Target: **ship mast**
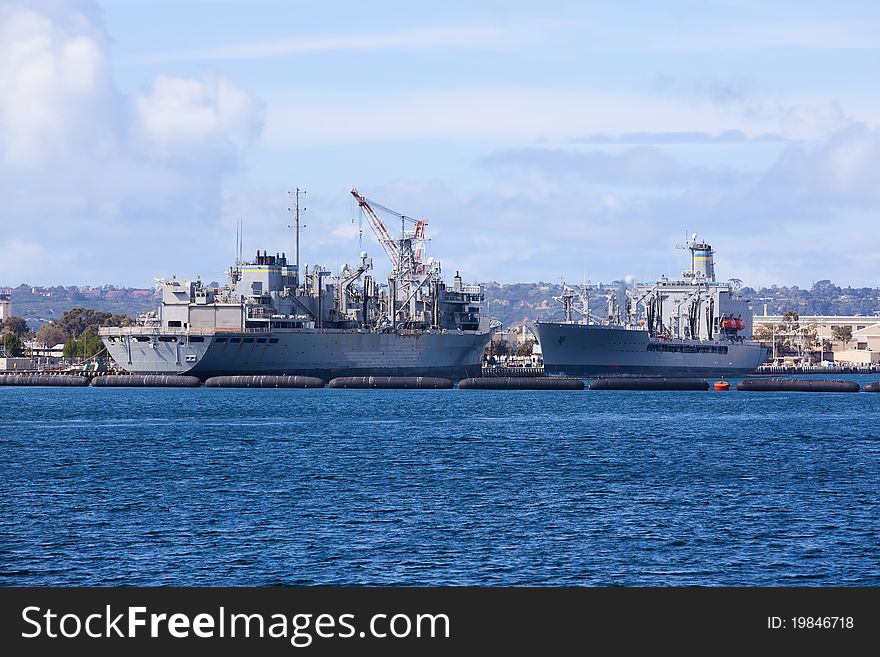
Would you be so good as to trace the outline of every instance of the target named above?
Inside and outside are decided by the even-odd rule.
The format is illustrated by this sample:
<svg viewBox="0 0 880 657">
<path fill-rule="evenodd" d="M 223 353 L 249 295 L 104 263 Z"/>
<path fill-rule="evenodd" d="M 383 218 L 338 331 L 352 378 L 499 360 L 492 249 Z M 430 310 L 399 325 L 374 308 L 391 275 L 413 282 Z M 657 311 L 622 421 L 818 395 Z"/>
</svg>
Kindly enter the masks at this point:
<svg viewBox="0 0 880 657">
<path fill-rule="evenodd" d="M 590 284 L 588 280 L 579 288 L 569 285 L 562 279 L 561 284 L 562 291 L 560 296 L 552 296 L 553 300 L 563 304 L 564 320 L 567 323 L 574 323 L 574 313 L 581 315 L 582 319 L 581 323 L 588 324 L 594 323 L 589 304 L 589 294 Z M 581 309 L 575 306 L 575 300 L 581 301 Z"/>
<path fill-rule="evenodd" d="M 298 287 L 300 279 L 300 250 L 299 246 L 300 230 L 300 213 L 307 211 L 305 207 L 300 208 L 300 196 L 306 194 L 306 190 L 302 190 L 297 187 L 295 191 L 294 209 L 288 208 L 288 211 L 293 213 L 294 217 L 295 245 L 295 263 L 296 267 L 295 282 L 295 286 Z M 288 191 L 289 198 L 292 192 Z"/>
</svg>

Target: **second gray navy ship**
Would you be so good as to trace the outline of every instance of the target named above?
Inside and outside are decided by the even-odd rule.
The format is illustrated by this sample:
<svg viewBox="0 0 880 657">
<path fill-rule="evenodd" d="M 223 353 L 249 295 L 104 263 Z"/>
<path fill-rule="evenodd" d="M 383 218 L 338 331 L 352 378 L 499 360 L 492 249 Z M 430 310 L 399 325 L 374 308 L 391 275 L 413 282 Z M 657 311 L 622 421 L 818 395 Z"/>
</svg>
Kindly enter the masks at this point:
<svg viewBox="0 0 880 657">
<path fill-rule="evenodd" d="M 238 257 L 228 271 L 225 285 L 210 288 L 198 280 L 163 280 L 160 309 L 141 319 L 136 326 L 100 329 L 100 335 L 112 358 L 123 369 L 134 374 L 187 374 L 204 379 L 221 375 L 306 375 L 328 380 L 340 376 L 436 376 L 456 380 L 480 375 L 482 356 L 493 330 L 488 319 L 479 314 L 483 295 L 481 285 L 465 285 L 457 271 L 450 288 L 442 279 L 440 263 L 424 256 L 425 220 L 413 221 L 415 230 L 404 231 L 405 216 L 401 215 L 401 237 L 392 238 L 374 210 L 374 203 L 352 190 L 393 265 L 386 282 L 380 283 L 368 274 L 373 264 L 362 251 L 359 263 L 334 273 L 320 266 L 306 267 L 300 275 L 298 262 L 290 263 L 285 254 L 258 253 L 249 262 Z"/>
<path fill-rule="evenodd" d="M 677 280 L 664 277 L 655 282 L 637 284 L 631 288 L 612 290 L 607 296 L 607 309 L 604 316 L 596 316 L 589 308 L 589 290 L 565 286 L 562 296 L 557 298 L 564 306 L 564 321 L 536 321 L 535 330 L 541 348 L 545 374 L 584 377 L 605 376 L 657 376 L 670 377 L 743 376 L 754 372 L 769 356 L 769 349 L 752 339 L 752 310 L 734 282 L 717 282 L 715 278 L 713 250 L 709 244 L 697 241 L 695 236 L 681 247 L 691 251 L 691 267 Z"/>
</svg>

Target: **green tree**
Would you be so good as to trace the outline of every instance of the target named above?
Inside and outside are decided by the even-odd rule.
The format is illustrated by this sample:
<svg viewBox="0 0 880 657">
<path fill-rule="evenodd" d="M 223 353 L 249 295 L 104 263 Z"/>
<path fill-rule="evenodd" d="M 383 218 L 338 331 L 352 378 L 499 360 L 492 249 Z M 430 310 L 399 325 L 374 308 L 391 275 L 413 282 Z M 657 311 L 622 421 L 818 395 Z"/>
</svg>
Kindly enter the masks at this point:
<svg viewBox="0 0 880 657">
<path fill-rule="evenodd" d="M 24 355 L 24 349 L 20 337 L 14 333 L 4 333 L 2 339 L 2 345 L 7 355 L 11 357 L 19 357 Z"/>
<path fill-rule="evenodd" d="M 773 348 L 776 354 L 784 353 L 784 341 L 783 337 L 785 329 L 782 324 L 760 324 L 753 330 L 753 339 L 756 341 Z"/>
<path fill-rule="evenodd" d="M 492 340 L 488 347 L 488 355 L 490 358 L 495 357 L 505 356 L 509 354 L 509 349 L 507 343 L 502 339 L 500 340 Z"/>
<path fill-rule="evenodd" d="M 797 312 L 792 310 L 789 310 L 783 314 L 782 322 L 786 331 L 793 333 L 799 331 L 799 316 Z"/>
<path fill-rule="evenodd" d="M 107 326 L 128 326 L 134 322 L 131 318 L 122 314 L 115 315 L 107 312 L 96 311 L 88 308 L 76 308 L 64 313 L 62 317 L 53 322 L 70 337 L 77 338 L 87 331 L 97 334 L 99 328 Z"/>
<path fill-rule="evenodd" d="M 821 348 L 821 343 L 818 337 L 818 326 L 816 322 L 811 322 L 801 327 L 800 332 L 800 341 L 804 354 L 812 356 L 817 350 Z"/>
<path fill-rule="evenodd" d="M 852 326 L 848 325 L 844 325 L 840 326 L 832 326 L 832 335 L 834 339 L 843 342 L 845 347 L 847 346 L 848 342 L 852 340 Z"/>
<path fill-rule="evenodd" d="M 516 356 L 525 357 L 531 356 L 535 342 L 534 340 L 528 339 L 518 346 L 515 352 Z"/>
<path fill-rule="evenodd" d="M 134 323 L 133 319 L 123 314 L 113 314 L 85 308 L 76 308 L 64 313 L 62 317 L 41 327 L 37 335 L 38 342 L 46 346 L 53 346 L 60 343 L 79 338 L 87 332 L 96 336 L 99 328 L 128 326 Z"/>
<path fill-rule="evenodd" d="M 801 336 L 799 320 L 799 316 L 796 311 L 790 310 L 783 313 L 781 328 L 782 337 L 781 341 L 782 353 L 787 354 L 797 354 Z"/>
<path fill-rule="evenodd" d="M 54 322 L 47 322 L 41 326 L 36 335 L 36 341 L 41 345 L 48 347 L 54 347 L 55 345 L 64 343 L 71 338 L 63 329 Z"/>
<path fill-rule="evenodd" d="M 65 358 L 90 358 L 98 354 L 104 350 L 103 344 L 100 338 L 92 332 L 86 332 L 78 339 L 71 338 L 65 342 L 63 354 Z"/>
<path fill-rule="evenodd" d="M 753 339 L 759 342 L 768 344 L 772 342 L 774 334 L 779 332 L 779 325 L 775 326 L 770 324 L 759 324 L 754 328 L 753 335 Z"/>
<path fill-rule="evenodd" d="M 24 338 L 32 334 L 26 320 L 21 317 L 13 316 L 5 319 L 0 326 L 0 333 L 12 333 L 16 335 L 20 338 Z"/>
<path fill-rule="evenodd" d="M 485 361 L 489 364 L 496 364 L 499 356 L 507 355 L 508 351 L 507 343 L 502 340 L 500 341 L 492 340 L 487 346 L 484 352 Z"/>
</svg>

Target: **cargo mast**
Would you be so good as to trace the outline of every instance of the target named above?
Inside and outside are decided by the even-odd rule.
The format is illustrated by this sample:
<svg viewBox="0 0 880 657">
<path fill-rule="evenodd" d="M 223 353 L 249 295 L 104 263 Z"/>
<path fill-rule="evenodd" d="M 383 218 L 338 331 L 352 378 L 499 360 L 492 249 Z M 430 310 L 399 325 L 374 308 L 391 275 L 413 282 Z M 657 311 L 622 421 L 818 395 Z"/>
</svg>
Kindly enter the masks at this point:
<svg viewBox="0 0 880 657">
<path fill-rule="evenodd" d="M 301 279 L 300 274 L 300 250 L 299 246 L 300 228 L 300 211 L 305 212 L 305 207 L 300 208 L 300 195 L 306 194 L 306 190 L 302 190 L 297 187 L 295 191 L 295 197 L 294 208 L 288 208 L 289 212 L 293 213 L 294 217 L 295 245 L 295 263 L 296 267 L 295 272 L 295 287 L 298 287 Z M 288 191 L 288 195 L 291 196 L 291 192 Z"/>
</svg>

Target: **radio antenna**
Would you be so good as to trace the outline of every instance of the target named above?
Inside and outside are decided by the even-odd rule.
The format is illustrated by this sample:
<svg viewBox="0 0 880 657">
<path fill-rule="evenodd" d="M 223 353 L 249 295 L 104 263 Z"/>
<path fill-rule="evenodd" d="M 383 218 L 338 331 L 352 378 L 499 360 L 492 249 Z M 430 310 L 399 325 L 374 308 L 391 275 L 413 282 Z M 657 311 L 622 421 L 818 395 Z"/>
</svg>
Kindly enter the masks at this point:
<svg viewBox="0 0 880 657">
<path fill-rule="evenodd" d="M 297 187 L 295 191 L 295 196 L 293 208 L 288 207 L 288 211 L 292 213 L 294 217 L 295 247 L 295 260 L 296 268 L 295 285 L 298 286 L 300 278 L 300 250 L 299 245 L 300 229 L 305 227 L 305 225 L 300 226 L 300 214 L 305 212 L 308 208 L 304 207 L 300 208 L 300 196 L 306 194 L 306 190 L 302 190 Z M 288 190 L 289 197 L 293 194 Z"/>
</svg>

